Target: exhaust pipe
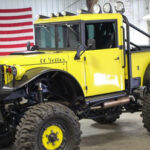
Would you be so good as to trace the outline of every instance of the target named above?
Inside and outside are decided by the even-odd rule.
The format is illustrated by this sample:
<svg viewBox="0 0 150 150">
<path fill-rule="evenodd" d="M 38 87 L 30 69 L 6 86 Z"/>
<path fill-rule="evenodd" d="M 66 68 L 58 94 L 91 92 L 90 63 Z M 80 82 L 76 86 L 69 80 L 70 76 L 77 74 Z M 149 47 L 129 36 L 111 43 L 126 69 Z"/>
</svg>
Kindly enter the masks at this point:
<svg viewBox="0 0 150 150">
<path fill-rule="evenodd" d="M 126 104 L 130 102 L 130 98 L 128 97 L 123 97 L 121 98 L 117 99 L 119 100 L 114 100 L 109 102 L 105 102 L 103 106 L 99 106 L 91 107 L 91 110 L 101 109 L 104 108 L 105 109 L 117 106 L 120 106 Z"/>
<path fill-rule="evenodd" d="M 116 106 L 118 106 L 126 104 L 130 102 L 130 98 L 128 97 L 124 97 L 122 98 L 121 98 L 117 100 L 109 102 L 104 103 L 104 106 L 102 107 L 106 108 L 110 108 Z"/>
</svg>

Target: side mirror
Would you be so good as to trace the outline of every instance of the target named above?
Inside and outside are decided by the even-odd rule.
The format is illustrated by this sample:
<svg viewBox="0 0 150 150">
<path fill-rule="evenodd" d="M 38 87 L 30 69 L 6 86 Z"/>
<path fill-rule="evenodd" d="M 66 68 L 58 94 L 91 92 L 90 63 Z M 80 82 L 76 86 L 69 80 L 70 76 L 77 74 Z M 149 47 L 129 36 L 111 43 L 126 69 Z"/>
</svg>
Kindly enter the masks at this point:
<svg viewBox="0 0 150 150">
<path fill-rule="evenodd" d="M 89 49 L 96 49 L 96 44 L 95 39 L 88 39 L 88 44 L 87 42 L 88 48 Z"/>
<path fill-rule="evenodd" d="M 29 40 L 27 43 L 27 51 L 30 51 L 31 47 L 31 44 Z"/>
<path fill-rule="evenodd" d="M 76 54 L 74 59 L 77 60 L 79 60 L 81 55 L 85 52 L 86 48 L 82 43 L 78 48 L 77 50 L 77 54 Z M 82 50 L 82 54 L 81 52 Z"/>
<path fill-rule="evenodd" d="M 35 45 L 31 48 L 31 51 L 39 50 L 39 46 Z"/>
</svg>

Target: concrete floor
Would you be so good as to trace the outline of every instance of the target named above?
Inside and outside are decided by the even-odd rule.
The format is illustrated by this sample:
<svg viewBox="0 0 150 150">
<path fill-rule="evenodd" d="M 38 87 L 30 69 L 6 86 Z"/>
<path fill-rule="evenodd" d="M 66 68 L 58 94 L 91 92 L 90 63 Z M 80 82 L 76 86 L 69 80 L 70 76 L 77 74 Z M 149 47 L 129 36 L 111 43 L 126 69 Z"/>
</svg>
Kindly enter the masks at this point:
<svg viewBox="0 0 150 150">
<path fill-rule="evenodd" d="M 95 122 L 91 120 L 83 120 L 81 121 L 81 125 L 83 133 L 82 135 L 81 150 L 150 150 L 150 135 L 143 127 L 140 115 L 140 113 L 135 113 L 137 114 L 123 114 L 119 120 L 114 124 L 110 125 L 100 125 Z M 14 146 L 9 148 L 5 149 L 0 149 L 3 150 L 15 150 Z"/>
</svg>

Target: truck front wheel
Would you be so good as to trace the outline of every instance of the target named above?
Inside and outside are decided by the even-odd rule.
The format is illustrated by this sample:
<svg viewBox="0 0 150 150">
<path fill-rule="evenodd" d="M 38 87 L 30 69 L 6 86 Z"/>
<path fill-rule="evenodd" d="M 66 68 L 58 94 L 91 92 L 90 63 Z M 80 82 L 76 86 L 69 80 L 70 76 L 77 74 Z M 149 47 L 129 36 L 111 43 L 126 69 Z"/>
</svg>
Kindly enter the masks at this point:
<svg viewBox="0 0 150 150">
<path fill-rule="evenodd" d="M 79 150 L 80 138 L 81 137 L 80 126 L 77 116 L 68 108 L 67 107 L 60 104 L 54 103 L 43 103 L 32 107 L 32 108 L 27 111 L 22 119 L 17 129 L 16 139 L 16 143 L 17 150 L 68 150 Z"/>
<path fill-rule="evenodd" d="M 145 94 L 143 102 L 142 115 L 144 126 L 147 130 L 149 133 L 150 131 L 150 93 L 146 93 L 148 94 Z"/>
<path fill-rule="evenodd" d="M 0 148 L 4 148 L 8 147 L 13 144 L 13 143 L 15 140 L 15 129 L 13 128 L 5 128 L 6 131 L 4 132 L 0 132 Z M 0 129 L 4 128 L 1 124 L 0 126 Z"/>
</svg>

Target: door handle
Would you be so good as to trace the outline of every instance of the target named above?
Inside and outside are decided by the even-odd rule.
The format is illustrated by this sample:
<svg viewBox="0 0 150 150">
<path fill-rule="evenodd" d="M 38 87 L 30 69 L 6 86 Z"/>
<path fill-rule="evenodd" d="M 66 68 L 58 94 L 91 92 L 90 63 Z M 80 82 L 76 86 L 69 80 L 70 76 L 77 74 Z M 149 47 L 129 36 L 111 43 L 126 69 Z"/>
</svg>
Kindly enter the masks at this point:
<svg viewBox="0 0 150 150">
<path fill-rule="evenodd" d="M 119 60 L 121 58 L 119 57 L 118 57 L 113 60 Z"/>
</svg>

